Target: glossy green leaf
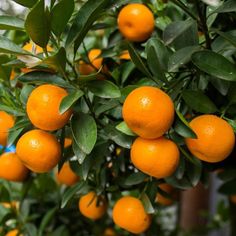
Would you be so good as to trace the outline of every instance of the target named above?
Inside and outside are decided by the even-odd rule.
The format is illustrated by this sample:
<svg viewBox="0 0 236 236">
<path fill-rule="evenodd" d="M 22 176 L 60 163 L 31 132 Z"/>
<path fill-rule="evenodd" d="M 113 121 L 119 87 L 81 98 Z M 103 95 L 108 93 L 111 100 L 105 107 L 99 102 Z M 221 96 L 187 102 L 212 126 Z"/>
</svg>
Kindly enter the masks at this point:
<svg viewBox="0 0 236 236">
<path fill-rule="evenodd" d="M 80 164 L 82 164 L 87 156 L 87 154 L 81 150 L 81 149 L 78 144 L 74 141 L 73 140 L 72 147 L 72 148 L 74 152 L 75 156 L 76 156 L 79 163 Z"/>
<path fill-rule="evenodd" d="M 193 187 L 197 185 L 199 182 L 201 177 L 202 171 L 202 163 L 199 159 L 195 158 L 194 162 L 195 162 L 194 166 L 192 163 L 187 162 L 186 165 L 186 169 L 187 175 Z"/>
<path fill-rule="evenodd" d="M 58 52 L 54 55 L 46 58 L 42 61 L 42 64 L 47 64 L 48 66 L 56 71 L 58 71 L 63 75 L 65 74 L 66 60 L 66 52 L 64 48 L 60 48 Z"/>
<path fill-rule="evenodd" d="M 72 24 L 67 37 L 66 40 L 66 48 L 75 42 L 75 50 L 76 52 L 78 48 L 82 42 L 85 36 L 90 29 L 94 22 L 99 18 L 106 8 L 106 7 L 110 2 L 110 0 L 99 0 L 95 1 L 93 0 L 89 0 L 79 9 L 75 18 Z"/>
<path fill-rule="evenodd" d="M 236 32 L 235 30 L 227 32 L 224 32 L 216 30 L 215 32 L 217 33 L 223 38 L 235 47 L 236 47 Z"/>
<path fill-rule="evenodd" d="M 41 71 L 35 71 L 25 74 L 21 75 L 23 76 L 18 77 L 18 80 L 21 82 L 37 84 L 48 83 L 56 85 L 67 88 L 74 88 L 69 83 L 59 76 L 55 74 L 50 73 Z"/>
<path fill-rule="evenodd" d="M 75 141 L 81 149 L 81 150 L 87 154 L 89 154 L 92 150 L 96 142 L 97 138 L 97 126 L 95 121 L 94 118 L 87 114 L 81 113 L 80 112 L 77 116 L 73 116 L 71 121 L 72 133 Z"/>
<path fill-rule="evenodd" d="M 148 176 L 141 172 L 137 172 L 139 173 L 134 173 L 130 175 L 125 179 L 124 184 L 128 186 L 130 186 L 142 183 L 142 181 L 143 183 L 145 179 L 149 177 Z"/>
<path fill-rule="evenodd" d="M 168 45 L 172 43 L 176 38 L 182 34 L 193 25 L 194 21 L 190 18 L 184 21 L 176 21 L 168 25 L 165 29 L 163 33 L 163 40 L 166 45 Z"/>
<path fill-rule="evenodd" d="M 15 2 L 25 7 L 31 8 L 36 4 L 38 0 L 12 0 Z"/>
<path fill-rule="evenodd" d="M 168 65 L 168 71 L 170 72 L 174 72 L 176 71 L 181 67 L 187 64 L 191 59 L 192 54 L 200 49 L 200 46 L 187 46 L 189 47 L 185 47 L 177 51 L 169 58 Z"/>
<path fill-rule="evenodd" d="M 24 30 L 24 21 L 21 19 L 14 16 L 11 16 L 3 15 L 1 16 L 0 17 L 0 29 L 5 30 Z"/>
<path fill-rule="evenodd" d="M 27 85 L 24 85 L 21 91 L 20 95 L 20 99 L 23 104 L 26 104 L 29 96 L 32 91 L 32 90 L 35 88 L 31 85 L 25 84 Z"/>
<path fill-rule="evenodd" d="M 184 90 L 182 94 L 183 98 L 187 105 L 197 112 L 206 113 L 213 113 L 217 111 L 217 107 L 215 105 L 205 94 L 200 91 L 190 90 Z"/>
<path fill-rule="evenodd" d="M 125 134 L 131 136 L 136 136 L 136 134 L 132 132 L 132 131 L 127 125 L 124 121 L 120 123 L 116 126 L 116 129 Z"/>
<path fill-rule="evenodd" d="M 60 114 L 62 114 L 72 107 L 73 104 L 82 96 L 83 96 L 84 93 L 80 90 L 77 90 L 73 92 L 68 95 L 69 96 L 64 97 L 61 103 L 59 108 Z"/>
<path fill-rule="evenodd" d="M 63 31 L 64 31 L 67 24 L 73 12 L 74 8 L 74 0 L 61 0 L 52 8 L 51 15 L 51 26 L 52 30 L 55 35 L 60 36 Z"/>
<path fill-rule="evenodd" d="M 226 1 L 213 12 L 217 12 L 222 13 L 228 12 L 232 12 L 236 11 L 236 4 L 235 0 L 230 0 Z"/>
<path fill-rule="evenodd" d="M 155 213 L 155 210 L 149 198 L 146 193 L 143 193 L 141 196 L 140 200 L 141 200 L 144 206 L 145 211 L 149 214 L 151 214 Z"/>
<path fill-rule="evenodd" d="M 174 126 L 174 130 L 181 136 L 185 138 L 195 138 L 197 137 L 193 130 L 190 127 L 188 123 L 185 119 L 180 112 L 177 112 L 178 117 L 175 120 Z"/>
<path fill-rule="evenodd" d="M 32 9 L 28 14 L 25 21 L 25 28 L 28 34 L 33 41 L 38 45 L 43 48 L 46 48 L 47 44 L 49 40 L 50 32 L 50 22 L 49 17 L 45 9 L 45 5 L 44 0 L 40 0 Z"/>
<path fill-rule="evenodd" d="M 30 54 L 30 53 L 24 50 L 19 46 L 14 43 L 7 38 L 3 36 L 0 35 L 0 52 L 3 53 L 7 53 L 19 55 L 25 55 Z"/>
<path fill-rule="evenodd" d="M 197 52 L 192 55 L 192 62 L 201 70 L 207 73 L 220 79 L 231 81 L 236 81 L 236 66 L 225 58 L 225 57 L 215 52 L 206 50 L 202 50 L 204 51 Z"/>
<path fill-rule="evenodd" d="M 152 78 L 152 75 L 146 66 L 143 60 L 139 54 L 135 49 L 132 44 L 128 43 L 128 48 L 130 56 L 133 62 L 140 71 L 149 78 Z"/>
<path fill-rule="evenodd" d="M 157 81 L 159 79 L 165 82 L 167 81 L 166 77 L 164 72 L 165 72 L 168 59 L 168 55 L 169 55 L 168 51 L 166 47 L 159 39 L 155 38 L 150 38 L 152 39 L 148 40 L 146 47 L 147 59 L 147 63 L 149 68 L 154 76 L 154 77 Z"/>
<path fill-rule="evenodd" d="M 231 180 L 222 184 L 219 189 L 218 191 L 221 193 L 229 195 L 233 195 L 236 194 L 236 187 L 235 189 L 236 183 L 236 179 L 232 179 L 234 180 Z"/>
<path fill-rule="evenodd" d="M 106 98 L 117 98 L 121 96 L 120 90 L 119 89 L 115 84 L 110 81 L 106 80 L 97 80 L 93 81 L 86 83 L 87 88 L 95 95 L 99 97 Z"/>
</svg>

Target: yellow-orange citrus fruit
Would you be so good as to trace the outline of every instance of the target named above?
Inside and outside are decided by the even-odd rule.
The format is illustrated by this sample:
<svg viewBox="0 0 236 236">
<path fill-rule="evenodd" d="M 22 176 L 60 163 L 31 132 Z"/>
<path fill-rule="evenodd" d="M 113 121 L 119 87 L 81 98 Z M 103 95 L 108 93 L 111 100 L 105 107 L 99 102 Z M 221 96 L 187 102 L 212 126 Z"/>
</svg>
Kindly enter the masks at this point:
<svg viewBox="0 0 236 236">
<path fill-rule="evenodd" d="M 113 220 L 115 224 L 124 229 L 132 233 L 136 234 L 140 234 L 147 230 L 149 227 L 151 223 L 151 216 L 145 212 L 144 206 L 140 200 L 134 197 L 130 196 L 125 196 L 121 198 L 115 203 L 113 210 Z"/>
<path fill-rule="evenodd" d="M 64 148 L 67 148 L 72 145 L 72 139 L 70 138 L 65 138 L 64 143 Z"/>
<path fill-rule="evenodd" d="M 149 8 L 142 4 L 138 3 L 131 3 L 122 8 L 118 15 L 117 24 L 118 22 L 118 27 L 121 33 L 124 37 L 130 41 L 139 42 L 141 42 L 149 38 L 154 30 L 155 24 L 155 22 L 153 14 Z"/>
<path fill-rule="evenodd" d="M 174 105 L 170 97 L 164 92 L 158 88 L 153 87 L 149 86 L 144 86 L 133 90 L 127 97 L 124 102 L 122 112 L 124 120 L 130 129 L 135 133 L 140 136 L 144 138 L 150 139 L 154 139 L 159 137 L 163 135 L 171 126 L 173 122 L 174 118 Z"/>
<path fill-rule="evenodd" d="M 234 147 L 235 143 L 235 137 L 234 132 L 231 126 L 224 120 L 214 115 L 202 115 L 195 118 L 190 122 L 190 126 L 197 135 L 197 139 L 187 138 L 186 143 L 189 150 L 193 155 L 201 160 L 208 162 L 214 163 L 215 162 L 219 162 L 227 158 L 232 151 Z"/>
<path fill-rule="evenodd" d="M 95 192 L 92 191 L 86 194 L 81 197 L 78 204 L 79 208 L 80 211 L 82 215 L 92 220 L 96 220 L 101 218 L 106 212 L 107 208 L 107 204 L 106 200 L 102 197 L 97 196 Z"/>
<path fill-rule="evenodd" d="M 120 55 L 119 58 L 123 60 L 131 60 L 131 58 L 128 50 L 123 51 Z"/>
<path fill-rule="evenodd" d="M 42 53 L 43 53 L 43 48 L 42 48 L 39 46 L 31 42 L 27 43 L 23 46 L 24 51 L 25 50 L 31 52 L 31 53 L 36 55 Z M 25 68 L 21 68 L 21 70 L 23 73 L 27 73 L 35 70 L 36 69 Z M 47 50 L 48 52 L 52 52 L 54 50 L 49 46 L 47 46 Z M 34 60 L 35 58 L 31 56 L 27 56 L 28 59 L 32 59 L 31 58 Z"/>
<path fill-rule="evenodd" d="M 10 231 L 4 236 L 24 236 L 21 234 L 19 234 L 19 230 L 17 229 L 15 229 Z"/>
<path fill-rule="evenodd" d="M 78 182 L 80 178 L 73 172 L 68 162 L 64 163 L 62 167 L 59 172 L 60 173 L 57 173 L 56 177 L 58 182 L 62 184 L 64 184 L 68 186 L 71 186 Z"/>
<path fill-rule="evenodd" d="M 89 61 L 92 65 L 86 63 L 82 61 L 79 62 L 79 70 L 80 74 L 84 75 L 88 75 L 95 72 L 97 70 L 99 70 L 102 65 L 103 59 L 102 57 L 98 57 L 101 55 L 102 51 L 99 49 L 91 49 L 88 53 L 88 57 Z"/>
<path fill-rule="evenodd" d="M 27 177 L 29 173 L 29 171 L 23 164 L 19 158 L 16 153 L 14 153 L 8 152 L 10 153 L 5 153 L 0 156 L 0 178 L 2 178 L 11 181 L 20 182 L 24 181 Z"/>
<path fill-rule="evenodd" d="M 17 201 L 13 201 L 11 202 L 1 202 L 0 204 L 6 208 L 10 208 L 19 209 L 19 207 L 20 203 Z"/>
<path fill-rule="evenodd" d="M 106 228 L 104 232 L 103 236 L 116 236 L 116 235 L 115 231 L 111 228 L 109 227 L 110 228 Z"/>
<path fill-rule="evenodd" d="M 141 171 L 151 176 L 158 178 L 164 178 L 169 176 L 173 174 L 178 166 L 179 160 L 179 151 L 177 145 L 172 141 L 164 137 L 159 137 L 161 138 L 151 140 L 149 139 L 145 139 L 138 137 L 134 142 L 131 148 L 131 160 L 135 167 Z"/>
<path fill-rule="evenodd" d="M 31 93 L 28 99 L 27 104 L 27 114 L 30 120 L 34 126 L 43 130 L 52 131 L 59 129 L 66 125 L 70 118 L 72 112 L 70 109 L 62 114 L 59 113 L 59 109 L 62 99 L 68 95 L 66 90 L 57 86 L 48 84 L 44 84 L 34 89 Z"/>
<path fill-rule="evenodd" d="M 174 192 L 174 188 L 170 185 L 166 183 L 162 183 L 164 184 L 160 184 L 158 187 L 167 194 L 170 195 L 171 198 L 166 198 L 168 197 L 164 196 L 159 192 L 157 194 L 156 198 L 156 202 L 162 205 L 167 206 L 174 204 L 173 203 L 173 199 L 171 199 L 175 196 L 172 196 Z"/>
<path fill-rule="evenodd" d="M 4 111 L 0 111 L 0 145 L 6 146 L 7 142 L 8 134 L 8 130 L 14 126 L 14 117 L 10 115 Z"/>
<path fill-rule="evenodd" d="M 60 159 L 61 155 L 61 149 L 60 144 L 57 140 L 55 136 L 45 131 L 39 130 L 31 130 L 26 133 L 22 136 L 20 138 L 17 143 L 16 148 L 16 152 L 19 157 L 25 166 L 31 170 L 37 173 L 42 173 L 47 172 L 54 168 L 58 163 Z"/>
</svg>

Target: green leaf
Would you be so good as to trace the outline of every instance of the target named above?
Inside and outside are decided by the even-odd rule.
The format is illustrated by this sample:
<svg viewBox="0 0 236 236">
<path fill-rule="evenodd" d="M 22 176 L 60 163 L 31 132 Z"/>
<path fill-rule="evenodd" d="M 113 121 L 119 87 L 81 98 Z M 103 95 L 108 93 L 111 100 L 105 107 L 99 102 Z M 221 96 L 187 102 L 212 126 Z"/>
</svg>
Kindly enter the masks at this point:
<svg viewBox="0 0 236 236">
<path fill-rule="evenodd" d="M 7 38 L 3 36 L 0 35 L 0 52 L 3 53 L 7 53 L 19 55 L 28 55 L 26 54 L 30 55 L 30 53 L 24 50 L 20 47 L 11 41 Z"/>
<path fill-rule="evenodd" d="M 74 196 L 75 194 L 80 192 L 85 186 L 85 182 L 84 181 L 80 181 L 79 183 L 74 185 L 74 186 L 71 187 L 66 190 L 62 197 L 61 208 L 64 208 L 67 204 Z"/>
<path fill-rule="evenodd" d="M 72 24 L 67 37 L 66 40 L 66 47 L 68 47 L 75 42 L 75 51 L 77 51 L 78 47 L 79 47 L 88 31 L 90 30 L 93 24 L 101 15 L 105 10 L 107 6 L 110 2 L 110 0 L 98 0 L 96 1 L 92 0 L 88 0 L 79 10 Z"/>
<path fill-rule="evenodd" d="M 191 59 L 192 54 L 200 49 L 200 46 L 189 46 L 187 47 L 181 48 L 181 49 L 177 51 L 169 58 L 168 65 L 168 71 L 173 72 L 174 72 L 178 71 L 179 67 L 180 67 L 188 63 Z"/>
<path fill-rule="evenodd" d="M 140 200 L 141 200 L 144 206 L 144 208 L 146 212 L 146 213 L 151 214 L 155 213 L 155 211 L 154 207 L 153 207 L 151 202 L 149 198 L 146 193 L 143 193 L 141 196 Z"/>
<path fill-rule="evenodd" d="M 44 0 L 40 0 L 32 9 L 28 14 L 25 21 L 25 28 L 28 34 L 33 41 L 38 45 L 43 48 L 46 48 L 47 44 L 49 40 L 50 32 L 50 24 L 49 17 L 45 10 L 45 7 Z"/>
<path fill-rule="evenodd" d="M 146 47 L 147 59 L 147 63 L 153 75 L 156 80 L 160 80 L 159 79 L 165 82 L 167 81 L 164 71 L 166 71 L 167 68 L 166 67 L 169 53 L 166 47 L 159 39 L 155 38 L 152 38 L 148 40 Z"/>
<path fill-rule="evenodd" d="M 134 48 L 132 44 L 128 43 L 128 48 L 130 56 L 133 62 L 140 71 L 145 75 L 150 78 L 152 78 L 152 75 L 146 66 L 143 60 L 139 54 Z"/>
<path fill-rule="evenodd" d="M 45 229 L 50 222 L 53 218 L 57 211 L 57 207 L 53 207 L 55 208 L 50 209 L 44 216 L 41 221 L 39 228 L 39 230 L 38 235 L 41 236 L 42 236 Z"/>
<path fill-rule="evenodd" d="M 235 0 L 229 0 L 227 1 L 226 1 L 213 12 L 216 12 L 221 13 L 232 12 L 236 11 L 236 4 Z"/>
<path fill-rule="evenodd" d="M 234 167 L 230 167 L 223 170 L 223 171 L 218 174 L 218 176 L 221 180 L 225 182 L 228 181 L 235 179 L 236 179 L 236 172 Z"/>
<path fill-rule="evenodd" d="M 23 75 L 19 77 L 18 78 L 19 81 L 25 83 L 30 83 L 37 84 L 48 83 L 56 85 L 67 88 L 74 88 L 69 83 L 59 76 L 55 74 L 50 73 L 41 71 L 34 71 Z"/>
<path fill-rule="evenodd" d="M 89 90 L 95 95 L 99 97 L 106 98 L 117 98 L 121 96 L 121 94 L 119 89 L 115 84 L 110 81 L 106 80 L 94 80 L 96 81 L 87 82 L 86 85 Z"/>
<path fill-rule="evenodd" d="M 92 150 L 96 142 L 97 138 L 97 126 L 95 121 L 94 118 L 87 114 L 81 113 L 80 112 L 77 116 L 73 116 L 71 121 L 72 133 L 75 141 L 81 149 L 81 150 L 87 154 L 89 154 Z"/>
<path fill-rule="evenodd" d="M 119 123 L 116 127 L 116 129 L 125 134 L 131 136 L 136 136 L 136 134 L 132 132 L 133 131 L 129 128 L 125 122 L 124 120 L 123 122 Z"/>
<path fill-rule="evenodd" d="M 24 21 L 21 19 L 14 16 L 10 16 L 4 15 L 5 16 L 0 16 L 0 29 L 3 30 L 24 30 Z"/>
<path fill-rule="evenodd" d="M 63 75 L 65 74 L 66 60 L 66 52 L 64 48 L 63 47 L 59 49 L 59 50 L 55 55 L 51 56 L 48 57 L 43 60 L 42 60 L 41 64 L 47 64 L 48 66 L 56 71 L 58 71 Z"/>
<path fill-rule="evenodd" d="M 232 179 L 234 180 L 231 180 L 222 184 L 219 189 L 218 191 L 221 193 L 229 195 L 233 195 L 236 194 L 236 187 L 235 189 L 236 183 L 236 179 Z"/>
<path fill-rule="evenodd" d="M 128 186 L 136 185 L 144 182 L 145 179 L 149 177 L 148 176 L 141 172 L 137 172 L 139 173 L 134 173 L 130 175 L 125 179 L 124 184 Z"/>
<path fill-rule="evenodd" d="M 83 152 L 74 139 L 72 140 L 74 140 L 72 144 L 72 148 L 75 155 L 76 156 L 79 163 L 80 164 L 82 164 L 84 161 L 87 155 L 87 154 Z"/>
<path fill-rule="evenodd" d="M 191 27 L 195 22 L 191 19 L 190 18 L 184 21 L 176 21 L 168 25 L 165 29 L 163 33 L 163 40 L 166 45 L 168 45 L 172 43 L 177 37 L 181 35 Z"/>
<path fill-rule="evenodd" d="M 235 47 L 236 47 L 236 32 L 235 30 L 227 32 L 220 32 L 222 31 L 215 30 L 216 34 L 217 33 L 223 38 Z"/>
<path fill-rule="evenodd" d="M 197 185 L 199 182 L 201 177 L 202 171 L 202 163 L 199 159 L 195 158 L 194 163 L 196 164 L 189 163 L 191 162 L 186 162 L 186 169 L 185 167 L 187 174 L 187 175 L 193 187 Z"/>
<path fill-rule="evenodd" d="M 223 56 L 215 52 L 206 50 L 202 50 L 204 51 L 197 52 L 192 55 L 192 62 L 201 70 L 207 73 L 220 79 L 231 81 L 236 81 L 236 66 L 229 61 Z"/>
<path fill-rule="evenodd" d="M 60 114 L 62 114 L 72 107 L 73 104 L 82 96 L 83 96 L 84 93 L 80 90 L 77 90 L 73 92 L 68 95 L 69 96 L 64 97 L 61 103 L 59 108 Z"/>
<path fill-rule="evenodd" d="M 23 104 L 26 104 L 29 96 L 32 91 L 34 88 L 32 85 L 26 85 L 28 84 L 24 85 L 21 91 L 20 95 L 20 99 Z"/>
<path fill-rule="evenodd" d="M 53 32 L 56 36 L 60 36 L 63 31 L 64 31 L 67 24 L 73 12 L 74 8 L 74 0 L 61 0 L 52 8 L 51 13 L 51 27 Z"/>
<path fill-rule="evenodd" d="M 183 98 L 187 105 L 197 112 L 206 113 L 213 113 L 217 111 L 218 110 L 214 103 L 204 94 L 200 91 L 188 90 L 184 90 L 182 94 Z"/>
<path fill-rule="evenodd" d="M 194 132 L 190 127 L 188 123 L 181 113 L 178 111 L 176 112 L 178 116 L 175 120 L 174 126 L 174 130 L 181 136 L 187 138 L 197 138 L 196 134 Z"/>
<path fill-rule="evenodd" d="M 38 0 L 12 0 L 15 2 L 25 7 L 31 8 L 32 7 L 36 4 Z"/>
</svg>

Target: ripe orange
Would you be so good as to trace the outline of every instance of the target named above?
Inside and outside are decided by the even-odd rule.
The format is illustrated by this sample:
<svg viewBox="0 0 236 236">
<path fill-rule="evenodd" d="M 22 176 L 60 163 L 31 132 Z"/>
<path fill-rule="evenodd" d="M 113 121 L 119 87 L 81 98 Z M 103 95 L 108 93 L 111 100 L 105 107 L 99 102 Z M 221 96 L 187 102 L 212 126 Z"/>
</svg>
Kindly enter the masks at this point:
<svg viewBox="0 0 236 236">
<path fill-rule="evenodd" d="M 148 86 L 144 86 L 133 90 L 126 98 L 123 107 L 122 112 L 124 120 L 130 129 L 135 133 L 140 136 L 144 138 L 150 139 L 154 139 L 159 137 L 163 135 L 171 126 L 173 122 L 174 118 L 174 105 L 170 97 L 164 92 L 158 88 Z"/>
<path fill-rule="evenodd" d="M 12 153 L 8 152 L 10 153 L 5 153 L 0 156 L 0 178 L 2 178 L 11 181 L 20 182 L 24 181 L 27 177 L 29 173 L 29 171 L 23 164 L 19 158 L 16 153 Z"/>
<path fill-rule="evenodd" d="M 6 146 L 7 142 L 8 134 L 8 130 L 14 126 L 14 117 L 10 115 L 4 111 L 0 111 L 0 145 Z"/>
<path fill-rule="evenodd" d="M 61 102 L 63 98 L 67 96 L 68 94 L 66 90 L 57 86 L 48 84 L 44 84 L 34 89 L 30 95 L 27 102 L 27 114 L 30 120 L 34 126 L 43 130 L 51 131 L 59 129 L 63 127 L 69 120 L 72 112 L 73 111 L 69 110 L 62 114 L 59 113 L 59 107 Z"/>
<path fill-rule="evenodd" d="M 131 58 L 128 50 L 123 51 L 120 55 L 119 58 L 123 60 L 131 60 Z"/>
<path fill-rule="evenodd" d="M 42 53 L 43 53 L 43 48 L 42 48 L 39 46 L 31 42 L 27 43 L 23 46 L 24 51 L 25 50 L 31 52 L 31 53 L 36 55 Z M 27 73 L 35 70 L 36 69 L 25 68 L 21 68 L 21 70 L 23 73 Z M 32 56 L 23 56 L 29 61 L 31 60 L 33 62 L 37 60 L 38 59 Z M 50 52 L 54 50 L 49 46 L 47 46 L 47 51 Z"/>
<path fill-rule="evenodd" d="M 151 219 L 150 215 L 146 213 L 143 205 L 141 201 L 138 199 L 134 197 L 130 196 L 125 196 L 121 198 L 115 203 L 113 210 L 113 220 L 115 224 L 124 229 L 132 233 L 136 234 L 140 234 L 147 230 L 149 227 L 151 223 Z"/>
<path fill-rule="evenodd" d="M 67 148 L 72 145 L 72 139 L 70 138 L 65 138 L 64 143 L 64 148 Z"/>
<path fill-rule="evenodd" d="M 197 135 L 197 139 L 193 139 L 189 138 L 186 139 L 186 143 L 188 148 L 193 155 L 201 160 L 208 162 L 212 162 L 212 163 L 221 161 L 228 157 L 232 151 L 234 147 L 235 143 L 235 137 L 234 132 L 231 126 L 224 120 L 214 115 L 202 115 L 195 118 L 190 122 L 190 126 Z"/>
<path fill-rule="evenodd" d="M 58 172 L 56 176 L 58 182 L 62 184 L 64 184 L 68 186 L 72 186 L 73 185 L 77 182 L 78 182 L 80 178 L 74 173 L 70 167 L 69 163 L 67 162 L 65 163 L 64 163 L 60 171 L 59 170 L 59 174 Z"/>
<path fill-rule="evenodd" d="M 103 236 L 116 236 L 116 235 L 115 231 L 111 228 L 109 227 L 110 228 L 106 228 L 104 232 Z"/>
<path fill-rule="evenodd" d="M 163 137 L 158 138 L 153 140 L 145 139 L 138 137 L 134 142 L 131 148 L 131 160 L 135 167 L 141 171 L 151 176 L 158 178 L 163 178 L 167 177 L 171 175 L 175 172 L 179 162 L 179 151 L 177 145 L 172 141 Z"/>
<path fill-rule="evenodd" d="M 88 52 L 88 58 L 90 62 L 92 65 L 86 63 L 82 61 L 79 62 L 79 68 L 78 68 L 81 75 L 88 75 L 97 71 L 95 70 L 99 70 L 102 65 L 103 59 L 102 57 L 99 57 L 102 52 L 100 49 L 93 49 Z"/>
<path fill-rule="evenodd" d="M 91 191 L 80 198 L 79 203 L 78 202 L 79 209 L 82 215 L 92 220 L 96 220 L 101 218 L 106 212 L 107 208 L 107 204 L 106 200 L 102 197 L 97 196 L 95 192 Z"/>
<path fill-rule="evenodd" d="M 19 230 L 17 229 L 15 229 L 10 231 L 4 236 L 24 236 L 21 234 L 19 234 Z"/>
<path fill-rule="evenodd" d="M 61 149 L 60 145 L 55 136 L 51 134 L 41 130 L 31 130 L 26 133 L 22 136 L 20 138 L 17 143 L 16 148 L 16 152 L 19 157 L 25 166 L 31 170 L 37 173 L 42 173 L 47 172 L 54 168 L 58 163 L 60 159 L 61 155 Z"/>
<path fill-rule="evenodd" d="M 124 37 L 130 41 L 139 42 L 141 42 L 149 38 L 154 30 L 155 24 L 155 20 L 153 14 L 149 8 L 142 4 L 138 3 L 131 3 L 122 8 L 118 15 L 117 24 L 118 22 L 118 27 L 121 33 Z"/>
<path fill-rule="evenodd" d="M 172 205 L 173 203 L 173 199 L 171 199 L 175 196 L 173 196 L 174 192 L 174 188 L 170 185 L 166 183 L 163 183 L 158 186 L 160 189 L 172 197 L 170 198 L 168 198 L 164 196 L 159 192 L 157 194 L 156 198 L 156 202 L 162 205 L 167 206 Z"/>
</svg>

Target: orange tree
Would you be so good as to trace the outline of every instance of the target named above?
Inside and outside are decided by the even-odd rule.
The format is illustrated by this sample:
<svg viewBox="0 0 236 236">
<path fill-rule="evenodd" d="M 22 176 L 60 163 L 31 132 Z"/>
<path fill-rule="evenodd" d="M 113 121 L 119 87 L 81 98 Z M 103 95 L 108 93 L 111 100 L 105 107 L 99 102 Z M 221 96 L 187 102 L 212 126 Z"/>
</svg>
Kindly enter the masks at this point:
<svg viewBox="0 0 236 236">
<path fill-rule="evenodd" d="M 164 230 L 158 219 L 161 205 L 171 205 L 176 198 L 175 189 L 184 190 L 194 187 L 200 182 L 207 186 L 209 173 L 220 168 L 219 176 L 223 181 L 220 191 L 230 196 L 233 210 L 236 191 L 235 152 L 236 106 L 236 65 L 236 30 L 236 2 L 232 0 L 219 1 L 177 0 L 164 1 L 160 0 L 91 0 L 85 1 L 63 0 L 11 0 L 25 7 L 26 13 L 24 19 L 10 15 L 0 15 L 0 28 L 3 32 L 0 38 L 0 77 L 1 81 L 0 100 L 0 138 L 2 147 L 0 161 L 1 184 L 0 189 L 0 235 L 127 235 L 131 233 L 147 235 L 175 235 L 181 230 L 178 223 L 171 232 Z M 204 231 L 220 224 L 216 219 Z M 236 223 L 232 209 L 232 226 Z M 236 233 L 232 227 L 232 236 Z"/>
</svg>

